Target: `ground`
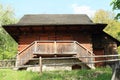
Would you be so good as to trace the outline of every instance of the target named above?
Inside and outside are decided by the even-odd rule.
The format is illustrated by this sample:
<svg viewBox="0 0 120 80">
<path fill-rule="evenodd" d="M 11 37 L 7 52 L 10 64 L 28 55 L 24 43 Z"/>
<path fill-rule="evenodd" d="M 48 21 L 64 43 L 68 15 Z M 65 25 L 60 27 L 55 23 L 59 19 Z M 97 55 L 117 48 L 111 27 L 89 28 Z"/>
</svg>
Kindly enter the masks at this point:
<svg viewBox="0 0 120 80">
<path fill-rule="evenodd" d="M 9 69 L 0 69 L 0 76 L 1 80 L 110 80 L 112 75 L 112 72 L 110 68 L 99 68 L 95 70 L 81 70 L 65 71 L 53 71 L 40 73 L 28 71 L 16 71 Z"/>
</svg>

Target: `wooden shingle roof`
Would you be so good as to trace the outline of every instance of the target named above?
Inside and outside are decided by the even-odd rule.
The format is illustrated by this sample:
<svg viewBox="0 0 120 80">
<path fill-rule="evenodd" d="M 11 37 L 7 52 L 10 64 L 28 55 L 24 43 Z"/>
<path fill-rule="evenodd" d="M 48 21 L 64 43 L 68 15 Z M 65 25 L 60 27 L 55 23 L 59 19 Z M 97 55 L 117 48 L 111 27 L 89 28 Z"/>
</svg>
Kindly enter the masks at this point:
<svg viewBox="0 0 120 80">
<path fill-rule="evenodd" d="M 68 23 L 68 25 L 72 24 L 72 25 L 76 24 L 80 25 L 78 24 L 93 24 L 93 23 L 87 15 L 83 14 L 39 14 L 35 15 L 24 15 L 17 24 L 18 25 L 67 25 Z"/>
</svg>

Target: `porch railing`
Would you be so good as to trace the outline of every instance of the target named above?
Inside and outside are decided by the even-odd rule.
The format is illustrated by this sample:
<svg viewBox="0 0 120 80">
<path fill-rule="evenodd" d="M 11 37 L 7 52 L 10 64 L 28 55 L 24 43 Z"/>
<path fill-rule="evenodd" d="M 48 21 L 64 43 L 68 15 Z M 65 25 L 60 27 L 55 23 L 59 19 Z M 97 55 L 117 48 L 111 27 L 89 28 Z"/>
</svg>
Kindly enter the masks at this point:
<svg viewBox="0 0 120 80">
<path fill-rule="evenodd" d="M 82 45 L 76 41 L 35 41 L 32 43 L 27 47 L 17 54 L 17 59 L 18 61 L 16 62 L 16 66 L 20 66 L 25 64 L 26 63 L 32 58 L 34 57 L 34 54 L 75 54 L 78 59 L 81 60 L 81 61 L 86 63 L 87 62 L 94 61 L 94 58 L 93 57 L 89 58 L 79 58 L 82 56 L 94 56 L 94 54 L 87 49 Z M 94 65 L 95 64 L 87 64 L 88 66 L 92 68 Z"/>
<path fill-rule="evenodd" d="M 41 54 L 39 53 L 46 54 L 76 54 L 77 53 L 75 49 L 75 44 L 76 46 L 75 41 L 36 41 L 35 52 L 33 53 L 37 53 Z"/>
<path fill-rule="evenodd" d="M 96 58 L 92 57 L 96 55 L 94 54 L 82 45 L 80 43 L 76 42 L 76 46 L 77 50 L 76 49 L 77 53 L 77 56 L 80 61 L 81 59 L 81 61 L 86 63 L 88 67 L 92 68 L 92 69 L 96 68 L 94 67 L 94 63 L 92 64 L 92 62 L 96 60 L 94 59 Z M 90 62 L 91 64 L 89 64 Z"/>
<path fill-rule="evenodd" d="M 25 64 L 25 62 L 26 64 L 28 60 L 29 62 L 29 59 L 33 57 L 33 53 L 35 49 L 35 41 L 33 42 L 25 48 L 20 52 L 17 54 L 16 63 L 16 67 L 19 66 L 21 66 Z"/>
</svg>

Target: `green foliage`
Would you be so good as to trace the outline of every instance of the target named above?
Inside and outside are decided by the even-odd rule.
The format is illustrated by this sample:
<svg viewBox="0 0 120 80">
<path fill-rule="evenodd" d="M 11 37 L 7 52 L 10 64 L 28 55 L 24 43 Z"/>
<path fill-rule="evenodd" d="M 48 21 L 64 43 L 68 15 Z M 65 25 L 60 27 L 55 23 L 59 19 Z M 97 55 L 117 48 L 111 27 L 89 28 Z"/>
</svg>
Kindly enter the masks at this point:
<svg viewBox="0 0 120 80">
<path fill-rule="evenodd" d="M 94 16 L 92 20 L 96 23 L 110 23 L 111 25 L 111 27 L 113 23 L 117 21 L 114 20 L 114 13 L 113 13 L 109 11 L 106 11 L 101 9 L 96 11 Z"/>
<path fill-rule="evenodd" d="M 120 10 L 120 0 L 112 0 L 111 5 L 113 6 L 113 10 Z M 116 19 L 120 19 L 120 13 L 118 13 L 116 17 Z"/>
<path fill-rule="evenodd" d="M 113 9 L 120 9 L 120 0 L 112 0 L 111 5 L 113 5 Z"/>
<path fill-rule="evenodd" d="M 94 14 L 93 21 L 96 23 L 104 23 L 108 24 L 106 28 L 103 30 L 105 31 L 109 34 L 111 35 L 120 41 L 120 36 L 119 38 L 120 34 L 120 29 L 119 25 L 120 27 L 120 22 L 119 22 L 115 20 L 114 19 L 115 16 L 114 13 L 107 11 L 102 10 L 98 10 L 97 12 L 96 10 L 95 16 Z"/>
<path fill-rule="evenodd" d="M 17 52 L 17 45 L 15 41 L 10 37 L 12 36 L 8 36 L 10 35 L 2 28 L 2 25 L 13 24 L 17 22 L 17 20 L 14 16 L 14 13 L 12 9 L 10 8 L 12 7 L 6 6 L 8 7 L 3 7 L 0 3 L 0 16 L 1 14 L 0 19 L 0 59 L 2 59 L 13 58 Z"/>
<path fill-rule="evenodd" d="M 120 41 L 120 22 L 116 20 L 114 20 L 115 15 L 113 15 L 115 14 L 109 11 L 99 10 L 97 12 L 96 10 L 95 16 L 94 14 L 93 21 L 96 23 L 104 23 L 108 24 L 106 28 L 103 30 L 112 36 Z M 118 51 L 120 54 L 120 48 L 119 46 Z"/>
<path fill-rule="evenodd" d="M 36 72 L 19 71 L 15 71 L 7 69 L 1 69 L 0 72 L 0 79 L 3 80 L 110 80 L 112 75 L 112 73 L 111 68 L 98 68 L 100 69 L 92 70 L 86 70 L 88 69 L 84 70 L 85 69 L 81 70 L 65 71 L 56 71 L 44 72 L 41 74 L 40 74 Z"/>
<path fill-rule="evenodd" d="M 39 79 L 36 79 L 39 78 L 39 74 L 34 72 L 27 72 L 27 71 L 14 71 L 9 69 L 2 69 L 0 70 L 0 78 L 1 80 L 39 80 Z M 36 78 L 36 77 L 38 77 Z M 35 78 L 35 79 L 34 78 Z"/>
</svg>

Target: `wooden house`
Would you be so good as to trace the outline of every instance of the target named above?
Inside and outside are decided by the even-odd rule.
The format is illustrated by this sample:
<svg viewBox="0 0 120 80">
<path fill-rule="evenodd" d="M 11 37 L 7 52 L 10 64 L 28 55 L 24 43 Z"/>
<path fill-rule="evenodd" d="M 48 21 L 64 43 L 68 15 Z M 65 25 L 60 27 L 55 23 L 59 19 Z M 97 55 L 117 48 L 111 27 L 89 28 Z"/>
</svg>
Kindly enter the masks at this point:
<svg viewBox="0 0 120 80">
<path fill-rule="evenodd" d="M 17 67 L 25 65 L 32 65 L 36 66 L 40 63 L 39 62 L 38 58 L 42 59 L 41 63 L 42 63 L 44 71 L 45 70 L 50 69 L 48 70 L 67 69 L 87 68 L 95 68 L 95 66 L 105 66 L 106 64 L 107 63 L 103 62 L 95 64 L 94 63 L 88 64 L 92 61 L 101 60 L 105 60 L 108 58 L 94 58 L 93 56 L 97 55 L 101 55 L 116 54 L 116 49 L 118 48 L 116 47 L 120 45 L 120 42 L 103 31 L 107 24 L 97 23 L 93 23 L 87 15 L 81 14 L 39 14 L 35 15 L 27 15 L 23 16 L 17 24 L 5 25 L 3 27 L 12 37 L 18 44 L 18 53 L 16 59 L 16 65 Z M 83 58 L 83 56 L 85 57 L 87 58 Z"/>
</svg>

